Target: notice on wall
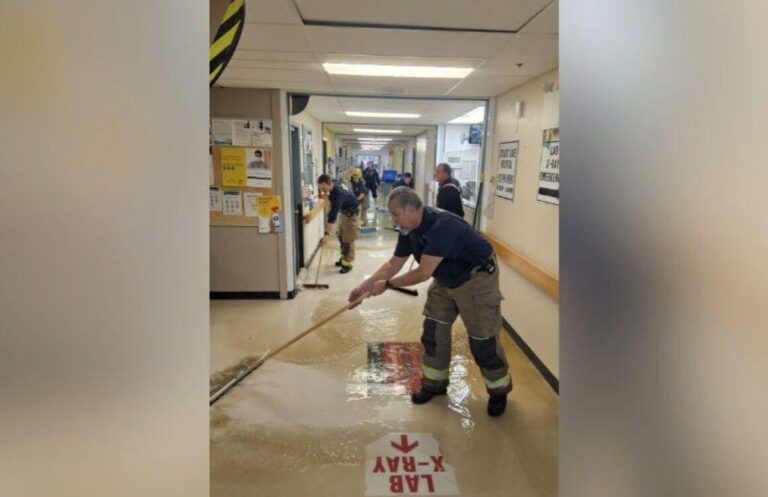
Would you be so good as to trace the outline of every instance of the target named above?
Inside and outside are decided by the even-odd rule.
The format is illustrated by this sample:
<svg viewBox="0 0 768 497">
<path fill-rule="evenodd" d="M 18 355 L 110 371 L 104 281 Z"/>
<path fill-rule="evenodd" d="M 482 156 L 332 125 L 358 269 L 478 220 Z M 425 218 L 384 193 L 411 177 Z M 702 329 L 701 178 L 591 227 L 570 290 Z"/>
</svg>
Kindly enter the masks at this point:
<svg viewBox="0 0 768 497">
<path fill-rule="evenodd" d="M 222 193 L 220 188 L 216 186 L 209 186 L 209 192 L 210 202 L 209 211 L 222 211 Z"/>
<path fill-rule="evenodd" d="M 256 200 L 256 205 L 259 221 L 259 233 L 282 233 L 285 229 L 282 221 L 281 200 L 279 195 L 260 195 Z"/>
<path fill-rule="evenodd" d="M 258 192 L 243 192 L 243 201 L 244 215 L 247 217 L 258 217 L 258 199 L 262 194 Z"/>
<path fill-rule="evenodd" d="M 232 124 L 230 120 L 218 119 L 211 119 L 211 136 L 213 144 L 226 145 L 232 145 Z"/>
<path fill-rule="evenodd" d="M 445 462 L 437 442 L 430 433 L 390 433 L 366 447 L 366 496 L 413 495 L 460 495 L 453 467 Z"/>
<path fill-rule="evenodd" d="M 251 146 L 251 133 L 250 122 L 246 120 L 231 120 L 232 134 L 232 144 L 238 146 Z"/>
<path fill-rule="evenodd" d="M 257 147 L 272 147 L 272 119 L 261 119 L 259 120 L 254 120 L 250 121 L 251 131 L 252 135 L 251 140 L 251 145 Z"/>
<path fill-rule="evenodd" d="M 514 194 L 516 174 L 516 167 L 519 145 L 519 141 L 499 143 L 499 160 L 497 168 L 496 181 L 496 195 L 505 199 L 514 200 Z"/>
<path fill-rule="evenodd" d="M 226 190 L 222 194 L 223 202 L 223 215 L 234 216 L 243 216 L 242 199 L 242 195 L 240 191 Z"/>
<path fill-rule="evenodd" d="M 214 185 L 215 181 L 214 177 L 213 156 L 211 151 L 210 151 L 209 152 L 209 185 Z"/>
<path fill-rule="evenodd" d="M 222 175 L 222 186 L 229 187 L 235 186 L 239 187 L 247 185 L 246 170 L 246 163 L 247 149 L 243 148 L 227 147 L 220 147 Z"/>
<path fill-rule="evenodd" d="M 268 188 L 272 188 L 272 172 L 271 167 L 266 160 L 267 155 L 263 149 L 247 149 L 247 186 Z"/>
<path fill-rule="evenodd" d="M 560 172 L 559 163 L 559 140 L 544 143 L 540 167 L 537 200 L 555 205 L 559 205 L 559 176 Z"/>
<path fill-rule="evenodd" d="M 271 148 L 273 144 L 272 141 L 272 119 L 266 119 L 246 120 L 238 119 L 212 119 L 210 122 L 210 132 L 211 144 L 220 145 L 250 146 Z"/>
</svg>

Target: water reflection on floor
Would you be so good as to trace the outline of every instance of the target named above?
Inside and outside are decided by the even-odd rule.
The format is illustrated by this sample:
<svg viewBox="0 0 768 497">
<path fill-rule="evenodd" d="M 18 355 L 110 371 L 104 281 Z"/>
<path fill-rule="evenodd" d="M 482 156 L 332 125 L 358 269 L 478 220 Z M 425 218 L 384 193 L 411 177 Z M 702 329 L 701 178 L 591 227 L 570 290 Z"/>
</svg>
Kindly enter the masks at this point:
<svg viewBox="0 0 768 497">
<path fill-rule="evenodd" d="M 501 337 L 512 367 L 515 385 L 506 414 L 495 420 L 485 415 L 486 396 L 482 379 L 469 351 L 466 332 L 460 320 L 454 325 L 449 394 L 417 407 L 410 402 L 408 393 L 413 364 L 409 345 L 393 349 L 385 362 L 370 360 L 371 344 L 418 343 L 422 326 L 422 310 L 428 283 L 419 286 L 419 298 L 392 292 L 365 301 L 359 308 L 346 312 L 265 363 L 211 408 L 211 496 L 220 497 L 264 495 L 293 497 L 310 493 L 317 496 L 365 495 L 365 446 L 388 433 L 430 433 L 439 443 L 445 459 L 455 468 L 458 485 L 463 495 L 557 496 L 557 397 L 505 333 Z M 353 271 L 342 276 L 332 264 L 340 256 L 337 242 L 329 243 L 319 280 L 330 285 L 328 290 L 302 290 L 293 301 L 215 301 L 211 303 L 211 374 L 227 370 L 247 356 L 255 356 L 277 346 L 345 305 L 347 293 L 390 256 L 397 233 L 387 229 L 379 214 L 377 232 L 363 235 L 357 243 L 357 264 Z"/>
</svg>

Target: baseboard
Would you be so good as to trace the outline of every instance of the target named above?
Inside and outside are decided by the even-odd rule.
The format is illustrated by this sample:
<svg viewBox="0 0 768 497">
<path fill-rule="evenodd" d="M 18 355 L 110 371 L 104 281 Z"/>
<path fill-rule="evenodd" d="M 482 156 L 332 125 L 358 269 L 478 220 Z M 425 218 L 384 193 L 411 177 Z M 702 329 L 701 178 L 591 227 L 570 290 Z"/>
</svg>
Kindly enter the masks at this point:
<svg viewBox="0 0 768 497">
<path fill-rule="evenodd" d="M 510 335 L 526 356 L 531 362 L 554 391 L 559 395 L 559 381 L 529 346 L 507 321 L 503 318 L 503 327 Z"/>
<path fill-rule="evenodd" d="M 280 299 L 280 292 L 276 291 L 213 291 L 209 293 L 210 300 L 219 300 L 242 299 L 248 300 L 251 299 Z M 293 298 L 295 295 L 295 290 L 292 297 L 289 293 L 289 298 Z"/>
</svg>

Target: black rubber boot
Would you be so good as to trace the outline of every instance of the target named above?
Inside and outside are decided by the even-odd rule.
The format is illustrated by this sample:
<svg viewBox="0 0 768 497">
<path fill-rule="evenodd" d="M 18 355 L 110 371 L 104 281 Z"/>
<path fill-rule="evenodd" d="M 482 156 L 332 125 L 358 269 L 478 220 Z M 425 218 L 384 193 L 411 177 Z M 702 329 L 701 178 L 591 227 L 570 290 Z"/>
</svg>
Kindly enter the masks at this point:
<svg viewBox="0 0 768 497">
<path fill-rule="evenodd" d="M 340 273 L 343 274 L 350 272 L 352 270 L 352 266 L 349 266 L 341 265 Z"/>
<path fill-rule="evenodd" d="M 427 402 L 431 400 L 434 396 L 446 394 L 446 390 L 438 391 L 434 391 L 426 390 L 423 388 L 416 392 L 411 395 L 412 403 L 419 405 Z"/>
<path fill-rule="evenodd" d="M 342 259 L 338 259 L 340 260 L 336 261 L 335 266 L 337 267 L 341 267 L 342 265 Z"/>
<path fill-rule="evenodd" d="M 507 402 L 507 395 L 491 395 L 488 402 L 487 411 L 488 415 L 494 417 L 500 416 L 505 410 Z"/>
</svg>

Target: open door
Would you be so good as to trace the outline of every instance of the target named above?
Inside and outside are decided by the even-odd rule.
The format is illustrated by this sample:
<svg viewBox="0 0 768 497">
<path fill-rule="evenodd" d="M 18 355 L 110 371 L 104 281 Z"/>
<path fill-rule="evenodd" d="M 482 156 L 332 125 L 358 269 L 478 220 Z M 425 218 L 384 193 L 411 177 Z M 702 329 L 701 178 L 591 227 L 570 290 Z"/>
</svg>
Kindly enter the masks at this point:
<svg viewBox="0 0 768 497">
<path fill-rule="evenodd" d="M 301 164 L 300 155 L 301 151 L 299 137 L 299 128 L 292 124 L 290 128 L 290 137 L 292 188 L 293 205 L 292 210 L 294 218 L 294 251 L 295 261 L 294 265 L 297 276 L 304 263 L 304 241 L 303 230 L 304 226 L 303 215 L 303 198 L 302 185 Z"/>
</svg>

